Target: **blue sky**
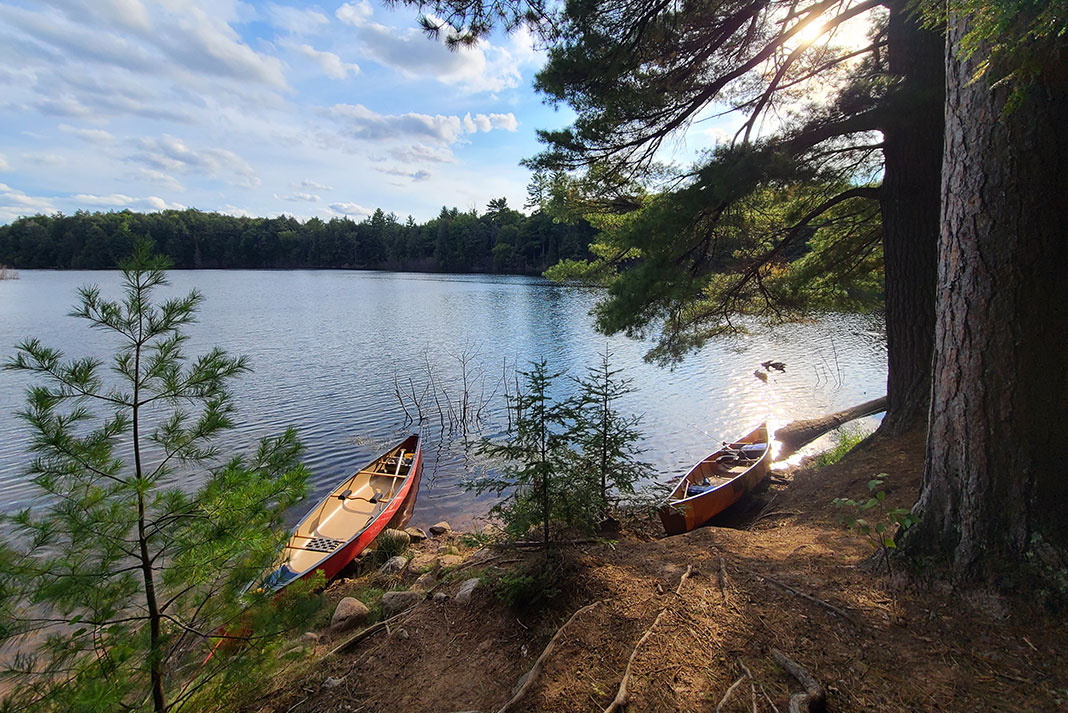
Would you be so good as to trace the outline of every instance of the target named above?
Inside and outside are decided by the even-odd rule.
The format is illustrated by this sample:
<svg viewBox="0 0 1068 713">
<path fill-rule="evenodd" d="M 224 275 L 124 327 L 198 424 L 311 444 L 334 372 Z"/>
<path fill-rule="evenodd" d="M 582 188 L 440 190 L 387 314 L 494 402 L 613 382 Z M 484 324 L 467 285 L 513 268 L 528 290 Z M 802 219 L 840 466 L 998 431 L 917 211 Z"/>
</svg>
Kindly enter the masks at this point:
<svg viewBox="0 0 1068 713">
<path fill-rule="evenodd" d="M 517 161 L 539 151 L 534 129 L 566 125 L 571 114 L 546 107 L 530 86 L 544 59 L 525 32 L 491 38 L 475 48 L 454 52 L 420 32 L 413 9 L 391 10 L 367 0 L 313 3 L 218 0 L 0 0 L 0 224 L 37 212 L 193 207 L 236 214 L 363 218 L 377 207 L 419 220 L 433 217 L 443 205 L 483 209 L 490 199 L 503 196 L 517 209 L 524 203 L 529 173 Z"/>
</svg>

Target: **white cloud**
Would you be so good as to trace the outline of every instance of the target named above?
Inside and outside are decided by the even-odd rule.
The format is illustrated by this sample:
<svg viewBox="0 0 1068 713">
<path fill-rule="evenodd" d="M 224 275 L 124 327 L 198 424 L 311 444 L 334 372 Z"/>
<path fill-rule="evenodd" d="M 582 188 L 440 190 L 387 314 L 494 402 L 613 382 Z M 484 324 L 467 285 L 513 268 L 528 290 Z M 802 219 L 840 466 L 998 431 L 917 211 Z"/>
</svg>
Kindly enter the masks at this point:
<svg viewBox="0 0 1068 713">
<path fill-rule="evenodd" d="M 99 144 L 107 144 L 113 142 L 115 138 L 110 132 L 100 129 L 90 129 L 74 127 L 66 124 L 60 124 L 58 128 L 62 131 L 78 137 L 90 143 Z"/>
<path fill-rule="evenodd" d="M 292 202 L 317 202 L 321 199 L 318 195 L 302 192 L 299 192 L 288 195 L 273 194 L 276 199 Z"/>
<path fill-rule="evenodd" d="M 142 139 L 139 143 L 140 151 L 128 158 L 129 160 L 142 163 L 155 170 L 162 172 L 170 171 L 193 174 L 213 178 L 219 178 L 227 174 L 233 174 L 232 184 L 250 188 L 260 185 L 260 180 L 250 165 L 234 152 L 224 149 L 211 148 L 198 150 L 192 149 L 180 138 L 165 134 L 160 139 Z"/>
<path fill-rule="evenodd" d="M 420 139 L 445 144 L 456 143 L 464 133 L 488 132 L 498 127 L 513 131 L 518 124 L 513 114 L 467 115 L 462 119 L 458 116 L 434 115 L 411 113 L 396 115 L 379 114 L 362 105 L 338 104 L 328 109 L 328 114 L 341 122 L 346 133 L 355 138 L 378 141 L 392 139 Z"/>
<path fill-rule="evenodd" d="M 374 211 L 354 203 L 348 202 L 339 202 L 330 204 L 330 208 L 338 215 L 364 217 L 371 215 Z"/>
<path fill-rule="evenodd" d="M 312 34 L 329 24 L 329 19 L 319 11 L 310 9 L 305 9 L 269 3 L 265 9 L 268 21 L 275 27 L 296 35 Z"/>
<path fill-rule="evenodd" d="M 6 158 L 3 154 L 0 154 L 0 171 L 10 171 L 11 169 L 10 165 Z"/>
<path fill-rule="evenodd" d="M 445 147 L 439 148 L 430 147 L 420 144 L 415 144 L 410 146 L 394 148 L 388 152 L 391 157 L 399 161 L 409 163 L 423 163 L 427 162 L 440 163 L 454 163 L 456 159 L 450 148 Z"/>
<path fill-rule="evenodd" d="M 184 191 L 185 187 L 175 178 L 161 171 L 145 168 L 139 168 L 137 174 L 138 176 L 144 179 L 161 185 L 175 191 Z"/>
<path fill-rule="evenodd" d="M 21 216 L 55 212 L 56 209 L 51 199 L 43 197 L 30 196 L 21 191 L 0 182 L 0 222 L 5 223 L 11 222 Z"/>
<path fill-rule="evenodd" d="M 317 64 L 327 76 L 333 79 L 345 79 L 350 73 L 354 76 L 360 73 L 360 67 L 356 64 L 344 62 L 339 56 L 331 52 L 318 50 L 306 44 L 294 46 L 297 51 Z"/>
<path fill-rule="evenodd" d="M 298 184 L 293 184 L 293 187 L 307 188 L 309 189 L 323 191 L 331 191 L 335 189 L 331 186 L 327 185 L 310 180 L 304 179 Z"/>
<path fill-rule="evenodd" d="M 70 199 L 80 207 L 88 206 L 103 208 L 115 208 L 120 207 L 146 211 L 160 211 L 169 209 L 184 210 L 185 206 L 178 203 L 171 203 L 157 196 L 150 196 L 143 198 L 137 198 L 118 193 L 104 195 L 82 194 L 74 194 Z"/>
<path fill-rule="evenodd" d="M 71 197 L 72 199 L 82 205 L 97 206 L 128 206 L 137 199 L 126 195 L 116 193 L 114 194 L 105 195 L 77 194 Z"/>
<path fill-rule="evenodd" d="M 414 182 L 422 181 L 428 179 L 433 175 L 428 171 L 421 169 L 414 171 L 390 167 L 379 167 L 375 169 L 383 174 L 396 176 L 405 178 L 409 178 Z"/>
<path fill-rule="evenodd" d="M 531 38 L 525 31 L 517 32 L 505 47 L 486 42 L 451 50 L 445 43 L 447 33 L 443 32 L 438 41 L 429 40 L 422 31 L 412 28 L 396 29 L 372 21 L 373 10 L 367 0 L 342 4 L 335 13 L 339 20 L 355 28 L 355 34 L 367 56 L 379 64 L 399 71 L 410 78 L 420 79 L 429 77 L 446 84 L 454 85 L 467 92 L 494 92 L 519 86 L 522 78 L 520 67 L 537 61 Z"/>
<path fill-rule="evenodd" d="M 231 216 L 248 218 L 255 217 L 252 213 L 245 209 L 227 203 L 220 211 L 220 212 Z"/>
</svg>

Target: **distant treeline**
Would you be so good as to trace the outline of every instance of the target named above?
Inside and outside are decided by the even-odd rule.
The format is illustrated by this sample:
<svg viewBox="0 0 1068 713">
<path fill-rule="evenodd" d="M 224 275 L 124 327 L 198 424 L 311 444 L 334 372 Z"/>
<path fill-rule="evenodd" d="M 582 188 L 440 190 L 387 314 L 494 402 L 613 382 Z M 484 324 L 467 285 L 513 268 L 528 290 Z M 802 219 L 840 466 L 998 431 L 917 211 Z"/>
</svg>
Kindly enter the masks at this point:
<svg viewBox="0 0 1068 713">
<path fill-rule="evenodd" d="M 540 211 L 528 217 L 508 207 L 504 199 L 492 200 L 484 214 L 443 208 L 438 217 L 419 225 L 410 217 L 404 222 L 380 210 L 361 222 L 338 217 L 325 222 L 315 217 L 303 223 L 292 217 L 262 218 L 239 217 L 190 209 L 151 213 L 78 211 L 72 215 L 27 216 L 0 228 L 0 263 L 20 268 L 98 269 L 111 268 L 131 251 L 134 236 L 141 235 L 154 239 L 158 251 L 171 257 L 176 268 L 358 268 L 421 271 L 538 274 L 561 259 L 584 259 L 597 231 L 586 222 L 575 225 L 559 223 Z"/>
</svg>

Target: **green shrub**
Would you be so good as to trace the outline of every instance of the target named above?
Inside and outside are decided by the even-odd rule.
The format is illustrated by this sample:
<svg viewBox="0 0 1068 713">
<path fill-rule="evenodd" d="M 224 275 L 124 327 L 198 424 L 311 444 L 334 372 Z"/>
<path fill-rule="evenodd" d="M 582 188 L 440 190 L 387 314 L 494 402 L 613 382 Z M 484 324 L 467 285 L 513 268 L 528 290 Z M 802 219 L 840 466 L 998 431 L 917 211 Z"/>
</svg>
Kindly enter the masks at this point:
<svg viewBox="0 0 1068 713">
<path fill-rule="evenodd" d="M 852 428 L 844 428 L 838 431 L 835 445 L 831 448 L 822 452 L 815 457 L 816 466 L 827 466 L 837 463 L 851 450 L 868 436 L 870 432 L 860 428 L 854 427 Z"/>
<path fill-rule="evenodd" d="M 873 549 L 880 550 L 888 572 L 891 572 L 890 550 L 896 548 L 895 537 L 898 532 L 910 528 L 920 520 L 907 508 L 888 508 L 885 502 L 885 491 L 879 490 L 888 474 L 883 473 L 868 482 L 868 488 L 872 496 L 862 502 L 846 498 L 836 498 L 832 504 L 837 507 L 850 508 L 852 512 L 841 516 L 841 520 L 847 527 L 864 536 Z"/>
</svg>

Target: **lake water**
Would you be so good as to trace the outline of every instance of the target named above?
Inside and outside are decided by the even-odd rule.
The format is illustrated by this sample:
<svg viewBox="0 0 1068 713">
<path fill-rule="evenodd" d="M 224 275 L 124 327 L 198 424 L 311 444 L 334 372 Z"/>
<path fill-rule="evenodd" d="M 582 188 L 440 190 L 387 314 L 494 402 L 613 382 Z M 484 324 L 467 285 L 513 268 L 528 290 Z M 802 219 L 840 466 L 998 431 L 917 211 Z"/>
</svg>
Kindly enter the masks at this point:
<svg viewBox="0 0 1068 713">
<path fill-rule="evenodd" d="M 191 327 L 188 354 L 197 354 L 214 345 L 249 357 L 254 371 L 237 383 L 238 428 L 225 442 L 227 453 L 294 425 L 307 449 L 306 462 L 313 473 L 313 500 L 413 427 L 404 411 L 417 418 L 416 399 L 422 403 L 425 468 L 413 522 L 424 526 L 445 518 L 455 526 L 466 526 L 491 506 L 459 487 L 464 476 L 482 466 L 472 448 L 479 435 L 499 434 L 505 425 L 503 376 L 545 358 L 552 369 L 578 375 L 608 347 L 614 363 L 638 388 L 623 401 L 622 410 L 642 415 L 647 459 L 663 478 L 680 474 L 723 440 L 746 431 L 766 418 L 775 426 L 847 407 L 885 394 L 885 338 L 878 319 L 855 315 L 829 315 L 810 323 L 754 329 L 752 333 L 719 338 L 672 371 L 643 362 L 647 343 L 596 334 L 589 313 L 599 292 L 556 285 L 541 279 L 511 276 L 441 275 L 351 271 L 174 271 L 161 295 L 179 295 L 197 287 L 205 297 L 198 323 Z M 0 354 L 7 360 L 17 342 L 32 336 L 72 357 L 111 354 L 112 338 L 66 315 L 75 302 L 78 286 L 97 283 L 106 296 L 119 297 L 119 273 L 22 271 L 18 281 L 0 281 Z M 12 413 L 21 406 L 29 380 L 24 374 L 0 371 L 0 510 L 9 512 L 33 503 L 34 492 L 26 477 L 28 431 Z M 461 411 L 465 372 L 468 398 L 471 429 L 465 435 L 448 413 Z M 774 359 L 787 364 L 785 373 L 773 372 L 766 384 L 752 375 L 761 362 Z M 184 473 L 191 487 L 198 474 Z M 406 394 L 403 408 L 396 388 Z"/>
</svg>

